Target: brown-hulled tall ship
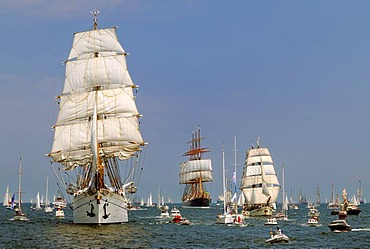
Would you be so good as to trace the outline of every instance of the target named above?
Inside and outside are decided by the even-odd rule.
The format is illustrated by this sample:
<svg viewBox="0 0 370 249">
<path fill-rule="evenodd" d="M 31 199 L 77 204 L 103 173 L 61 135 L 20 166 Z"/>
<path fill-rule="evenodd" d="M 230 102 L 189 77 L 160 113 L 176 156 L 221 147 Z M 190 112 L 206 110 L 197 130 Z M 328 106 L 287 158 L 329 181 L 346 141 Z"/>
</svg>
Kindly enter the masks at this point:
<svg viewBox="0 0 370 249">
<path fill-rule="evenodd" d="M 185 184 L 185 186 L 182 198 L 182 206 L 187 207 L 208 208 L 211 202 L 211 197 L 209 193 L 205 188 L 204 183 L 213 181 L 212 172 L 212 164 L 211 159 L 203 159 L 202 156 L 204 153 L 209 152 L 208 148 L 202 148 L 200 144 L 201 139 L 200 132 L 200 127 L 197 131 L 193 132 L 189 150 L 182 155 L 185 156 L 190 156 L 189 160 L 188 160 L 180 164 L 179 184 Z"/>
</svg>

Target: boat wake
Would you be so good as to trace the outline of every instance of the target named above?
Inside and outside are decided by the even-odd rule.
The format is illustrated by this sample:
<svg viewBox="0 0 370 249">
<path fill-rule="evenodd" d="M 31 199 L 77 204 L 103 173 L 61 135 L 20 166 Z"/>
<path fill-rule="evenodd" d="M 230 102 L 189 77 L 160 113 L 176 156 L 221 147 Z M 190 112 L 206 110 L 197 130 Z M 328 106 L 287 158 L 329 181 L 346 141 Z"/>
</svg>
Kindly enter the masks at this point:
<svg viewBox="0 0 370 249">
<path fill-rule="evenodd" d="M 302 223 L 304 224 L 301 224 L 301 226 L 310 227 L 319 227 L 324 226 L 322 224 L 318 224 L 313 226 L 306 223 Z"/>
<path fill-rule="evenodd" d="M 359 228 L 357 229 L 353 229 L 351 230 L 352 232 L 357 231 L 370 231 L 370 228 Z"/>
</svg>

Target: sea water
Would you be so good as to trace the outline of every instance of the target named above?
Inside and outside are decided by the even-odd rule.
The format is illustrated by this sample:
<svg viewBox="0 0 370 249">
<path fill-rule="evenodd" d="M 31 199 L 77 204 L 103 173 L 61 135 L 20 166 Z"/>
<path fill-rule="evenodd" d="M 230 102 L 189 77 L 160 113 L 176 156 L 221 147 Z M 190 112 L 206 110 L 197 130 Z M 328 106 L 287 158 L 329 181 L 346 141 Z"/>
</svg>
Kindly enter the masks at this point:
<svg viewBox="0 0 370 249">
<path fill-rule="evenodd" d="M 330 214 L 331 210 L 327 209 L 324 204 L 318 207 L 320 214 L 318 227 L 311 227 L 307 225 L 308 217 L 308 210 L 305 205 L 300 205 L 298 210 L 288 210 L 289 221 L 278 220 L 278 225 L 290 239 L 290 244 L 266 244 L 265 240 L 269 238 L 270 229 L 276 230 L 276 226 L 264 226 L 266 218 L 247 218 L 245 226 L 217 224 L 215 223 L 217 214 L 222 212 L 222 207 L 214 204 L 208 209 L 182 208 L 180 204 L 175 205 L 181 211 L 182 216 L 190 220 L 192 225 L 182 225 L 159 219 L 160 211 L 155 207 L 151 207 L 144 210 L 130 211 L 129 222 L 124 224 L 104 225 L 78 225 L 72 223 L 72 210 L 65 208 L 65 219 L 55 219 L 55 213 L 46 213 L 42 210 L 38 211 L 32 210 L 29 204 L 25 204 L 23 209 L 30 221 L 11 221 L 14 211 L 0 208 L 0 248 L 370 248 L 370 204 L 359 205 L 362 211 L 359 216 L 348 216 L 347 223 L 352 226 L 353 231 L 345 233 L 332 233 L 327 225 L 338 217 Z M 174 207 L 171 203 L 170 208 Z"/>
</svg>

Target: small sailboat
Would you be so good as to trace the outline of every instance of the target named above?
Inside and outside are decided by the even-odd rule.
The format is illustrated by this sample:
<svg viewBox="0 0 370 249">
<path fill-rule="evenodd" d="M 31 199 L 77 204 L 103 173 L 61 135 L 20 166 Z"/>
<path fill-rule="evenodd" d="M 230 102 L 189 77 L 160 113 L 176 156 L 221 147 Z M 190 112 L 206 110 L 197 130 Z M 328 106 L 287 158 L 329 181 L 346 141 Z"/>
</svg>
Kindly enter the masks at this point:
<svg viewBox="0 0 370 249">
<path fill-rule="evenodd" d="M 242 207 L 243 206 L 245 201 L 243 192 L 240 193 L 239 198 L 237 196 L 237 145 L 236 134 L 234 134 L 234 150 L 233 148 L 234 154 L 234 171 L 232 177 L 232 181 L 235 189 L 233 197 L 228 205 L 231 209 L 232 215 L 234 219 L 234 224 L 245 226 L 244 221 L 245 217 L 243 214 L 239 213 L 238 207 Z"/>
<path fill-rule="evenodd" d="M 147 201 L 146 206 L 149 207 L 153 207 L 154 206 L 152 198 L 152 193 L 150 193 L 148 198 Z"/>
<path fill-rule="evenodd" d="M 36 196 L 35 203 L 35 210 L 41 210 L 42 208 L 41 209 L 41 204 L 40 193 L 38 192 Z"/>
<path fill-rule="evenodd" d="M 363 198 L 363 192 L 361 184 L 361 180 L 359 180 L 359 189 L 357 190 L 357 194 L 358 204 L 364 204 L 366 202 Z"/>
<path fill-rule="evenodd" d="M 20 157 L 19 167 L 19 171 L 18 176 L 19 174 L 18 194 L 19 199 L 18 201 L 19 205 L 16 209 L 15 207 L 15 214 L 11 220 L 24 221 L 25 221 L 29 220 L 23 212 L 22 207 L 22 193 L 21 189 L 22 175 L 22 158 Z"/>
<path fill-rule="evenodd" d="M 4 196 L 3 205 L 5 207 L 8 209 L 12 208 L 11 207 L 11 201 L 9 189 L 9 185 L 7 185 L 6 191 Z"/>
<path fill-rule="evenodd" d="M 234 223 L 234 217 L 230 213 L 227 208 L 227 204 L 225 200 L 223 203 L 223 213 L 217 215 L 216 224 L 230 224 Z M 226 195 L 226 189 L 225 170 L 225 163 L 224 152 L 224 148 L 222 148 L 222 153 L 223 179 L 223 193 L 225 197 Z"/>
<path fill-rule="evenodd" d="M 286 194 L 285 196 L 285 186 L 284 188 L 285 181 L 284 177 L 285 177 L 284 167 L 282 164 L 282 208 L 281 212 L 276 214 L 275 217 L 276 218 L 282 218 L 284 220 L 288 220 L 288 212 L 287 214 L 288 208 L 288 198 Z"/>
<path fill-rule="evenodd" d="M 338 209 L 339 207 L 339 201 L 337 196 L 337 198 L 333 197 L 335 196 L 334 193 L 334 185 L 332 182 L 331 196 L 330 201 L 331 202 L 327 204 L 327 208 L 330 209 Z"/>
<path fill-rule="evenodd" d="M 53 209 L 50 205 L 50 203 L 48 195 L 48 177 L 47 175 L 46 186 L 46 193 L 45 206 L 44 211 L 47 213 L 49 213 L 53 211 Z"/>
</svg>

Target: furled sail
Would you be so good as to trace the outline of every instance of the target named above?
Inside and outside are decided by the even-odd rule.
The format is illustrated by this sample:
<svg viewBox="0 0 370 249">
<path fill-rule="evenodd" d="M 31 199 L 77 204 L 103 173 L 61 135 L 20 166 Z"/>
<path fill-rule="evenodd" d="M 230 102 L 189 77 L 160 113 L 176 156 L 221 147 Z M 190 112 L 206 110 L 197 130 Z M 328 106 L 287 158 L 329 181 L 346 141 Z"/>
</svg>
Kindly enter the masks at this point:
<svg viewBox="0 0 370 249">
<path fill-rule="evenodd" d="M 91 146 L 91 129 L 96 129 L 96 139 L 99 145 L 98 156 L 111 157 L 117 157 L 122 160 L 132 157 L 138 151 L 144 143 L 139 130 L 139 120 L 140 116 L 136 107 L 133 91 L 134 85 L 127 69 L 126 58 L 127 54 L 118 41 L 115 28 L 107 28 L 75 33 L 72 49 L 66 62 L 66 74 L 63 92 L 60 98 L 60 106 L 58 118 L 55 127 L 54 141 L 50 155 L 54 161 L 65 165 L 67 169 L 71 169 L 78 165 L 83 166 L 93 161 L 93 150 Z M 95 105 L 97 122 L 96 127 L 92 125 Z"/>
<path fill-rule="evenodd" d="M 201 159 L 199 160 L 192 160 L 181 163 L 180 170 L 179 179 L 179 183 L 182 184 L 186 184 L 188 183 L 199 182 L 200 177 L 202 180 L 202 182 L 208 182 L 213 181 L 212 172 L 211 159 Z"/>
<path fill-rule="evenodd" d="M 274 167 L 273 161 L 269 151 L 267 148 L 261 148 L 253 148 L 247 151 L 247 155 L 245 163 L 243 170 L 243 174 L 242 178 L 241 187 L 245 197 L 245 203 L 249 205 L 271 203 L 275 202 L 278 196 L 279 191 L 280 187 Z"/>
</svg>

